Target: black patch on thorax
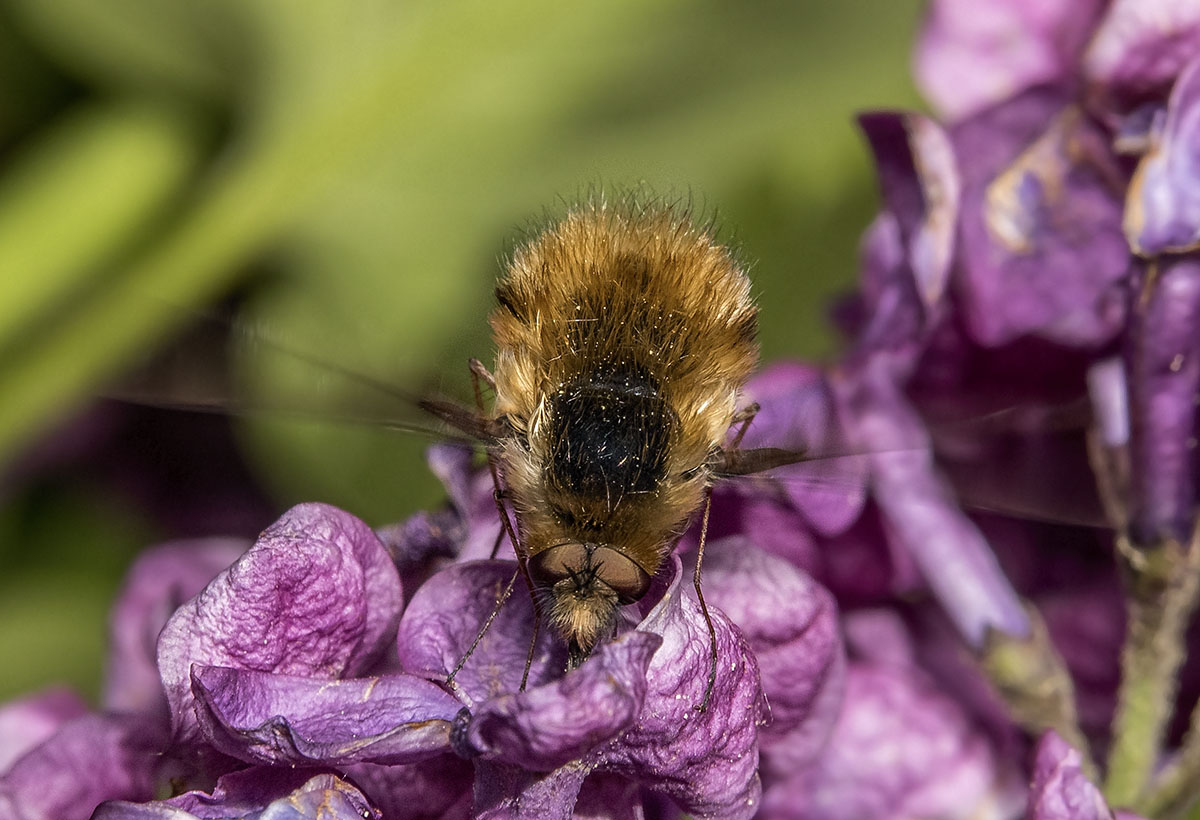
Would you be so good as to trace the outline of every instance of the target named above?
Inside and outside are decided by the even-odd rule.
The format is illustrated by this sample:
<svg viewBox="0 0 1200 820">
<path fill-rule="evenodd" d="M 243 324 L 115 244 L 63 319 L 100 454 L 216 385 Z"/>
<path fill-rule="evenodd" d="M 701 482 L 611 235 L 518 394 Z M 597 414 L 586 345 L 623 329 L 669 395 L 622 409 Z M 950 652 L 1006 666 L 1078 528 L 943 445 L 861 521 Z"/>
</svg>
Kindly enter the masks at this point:
<svg viewBox="0 0 1200 820">
<path fill-rule="evenodd" d="M 567 384 L 550 398 L 549 429 L 550 443 L 549 482 L 561 489 L 581 496 L 607 500 L 614 506 L 626 494 L 653 492 L 664 477 L 668 451 L 678 419 L 660 392 L 653 376 L 639 369 L 614 368 L 595 374 L 596 378 Z"/>
</svg>

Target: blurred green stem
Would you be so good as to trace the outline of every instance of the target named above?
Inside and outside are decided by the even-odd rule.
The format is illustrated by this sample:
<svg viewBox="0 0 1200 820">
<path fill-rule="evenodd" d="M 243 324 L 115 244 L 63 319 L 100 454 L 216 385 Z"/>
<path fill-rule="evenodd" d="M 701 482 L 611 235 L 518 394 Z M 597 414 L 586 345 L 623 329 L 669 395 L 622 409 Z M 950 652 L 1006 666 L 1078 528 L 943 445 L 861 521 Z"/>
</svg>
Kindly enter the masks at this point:
<svg viewBox="0 0 1200 820">
<path fill-rule="evenodd" d="M 1146 793 L 1152 771 L 1158 761 L 1166 725 L 1172 714 L 1178 684 L 1177 675 L 1184 656 L 1184 639 L 1197 598 L 1198 580 L 1195 536 L 1187 546 L 1171 538 L 1146 548 L 1136 547 L 1124 535 L 1117 540 L 1119 559 L 1126 585 L 1128 606 L 1127 634 L 1121 660 L 1122 674 L 1104 791 L 1109 803 L 1117 807 L 1141 807 L 1149 798 Z"/>
<path fill-rule="evenodd" d="M 1096 769 L 1087 741 L 1079 726 L 1072 680 L 1064 662 L 1052 643 L 1044 621 L 1034 608 L 1026 606 L 1031 628 L 1029 637 L 1017 638 L 998 632 L 992 632 L 984 649 L 982 664 L 988 677 L 1009 707 L 1016 721 L 1032 734 L 1038 735 L 1048 729 L 1054 730 L 1081 753 L 1084 772 L 1090 777 L 1095 778 Z"/>
</svg>

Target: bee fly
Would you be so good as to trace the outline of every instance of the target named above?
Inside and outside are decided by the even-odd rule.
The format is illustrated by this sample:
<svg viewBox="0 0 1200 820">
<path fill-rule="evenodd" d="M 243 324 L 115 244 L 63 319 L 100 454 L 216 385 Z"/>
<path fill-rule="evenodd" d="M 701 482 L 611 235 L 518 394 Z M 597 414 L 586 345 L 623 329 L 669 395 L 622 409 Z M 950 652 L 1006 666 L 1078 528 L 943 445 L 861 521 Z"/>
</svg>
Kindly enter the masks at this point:
<svg viewBox="0 0 1200 820">
<path fill-rule="evenodd" d="M 757 363 L 757 309 L 750 296 L 750 282 L 729 251 L 675 207 L 627 202 L 614 206 L 601 200 L 580 206 L 515 252 L 496 289 L 497 305 L 489 318 L 497 349 L 494 373 L 473 361 L 478 412 L 442 401 L 422 401 L 424 408 L 486 445 L 500 514 L 540 614 L 568 646 L 568 668 L 575 668 L 615 629 L 618 606 L 639 601 L 691 520 L 701 511 L 700 549 L 693 580 L 710 635 L 712 664 L 701 711 L 705 709 L 716 677 L 716 638 L 699 583 L 712 486 L 719 477 L 751 473 L 800 460 L 801 455 L 771 448 L 742 450 L 737 446 L 758 407 L 738 407 L 742 388 Z M 494 389 L 492 413 L 483 410 L 480 381 Z M 509 521 L 501 496 L 511 503 L 516 525 Z"/>
</svg>

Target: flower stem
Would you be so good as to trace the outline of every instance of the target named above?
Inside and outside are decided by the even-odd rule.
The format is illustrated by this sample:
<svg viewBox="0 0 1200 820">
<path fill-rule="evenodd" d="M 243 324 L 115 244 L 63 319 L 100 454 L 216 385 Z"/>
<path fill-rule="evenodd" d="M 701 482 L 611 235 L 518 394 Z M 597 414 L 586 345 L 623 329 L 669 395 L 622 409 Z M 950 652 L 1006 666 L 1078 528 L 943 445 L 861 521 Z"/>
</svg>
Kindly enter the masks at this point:
<svg viewBox="0 0 1200 820">
<path fill-rule="evenodd" d="M 1195 541 L 1187 547 L 1172 538 L 1146 548 L 1136 547 L 1123 535 L 1117 538 L 1118 554 L 1127 589 L 1128 611 L 1127 633 L 1121 661 L 1122 673 L 1105 785 L 1105 795 L 1112 806 L 1140 806 L 1161 748 L 1165 727 L 1173 711 L 1177 685 L 1177 674 L 1184 655 L 1184 637 L 1197 600 L 1198 581 Z"/>
<path fill-rule="evenodd" d="M 1065 740 L 1078 750 L 1082 758 L 1082 768 L 1089 777 L 1094 778 L 1097 771 L 1086 739 L 1079 726 L 1072 680 L 1064 662 L 1051 640 L 1044 622 L 1036 610 L 1027 605 L 1030 627 L 1029 635 L 1022 638 L 1014 637 L 995 630 L 990 633 L 981 659 L 984 671 L 1010 709 L 1015 720 L 1031 734 L 1038 735 L 1048 729 L 1054 729 Z"/>
<path fill-rule="evenodd" d="M 1200 820 L 1200 703 L 1192 711 L 1189 727 L 1181 748 L 1173 760 L 1154 779 L 1144 800 L 1140 801 L 1137 808 L 1143 815 L 1166 818 L 1186 817 L 1190 820 Z"/>
</svg>

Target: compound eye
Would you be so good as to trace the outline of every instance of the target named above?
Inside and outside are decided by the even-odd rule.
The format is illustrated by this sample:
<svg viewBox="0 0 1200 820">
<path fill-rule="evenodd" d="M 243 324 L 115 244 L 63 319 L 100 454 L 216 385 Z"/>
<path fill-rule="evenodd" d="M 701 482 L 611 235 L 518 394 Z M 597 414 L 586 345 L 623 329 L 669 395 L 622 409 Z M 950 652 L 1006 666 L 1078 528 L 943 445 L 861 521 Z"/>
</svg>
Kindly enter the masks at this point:
<svg viewBox="0 0 1200 820">
<path fill-rule="evenodd" d="M 597 579 L 609 586 L 617 593 L 622 604 L 632 603 L 643 597 L 650 585 L 651 577 L 636 563 L 626 555 L 612 548 L 600 546 L 593 551 L 591 558 Z"/>
<path fill-rule="evenodd" d="M 535 583 L 540 586 L 552 586 L 557 582 L 581 570 L 588 565 L 588 549 L 581 543 L 568 543 L 549 548 L 532 556 L 528 563 L 529 572 Z"/>
</svg>

